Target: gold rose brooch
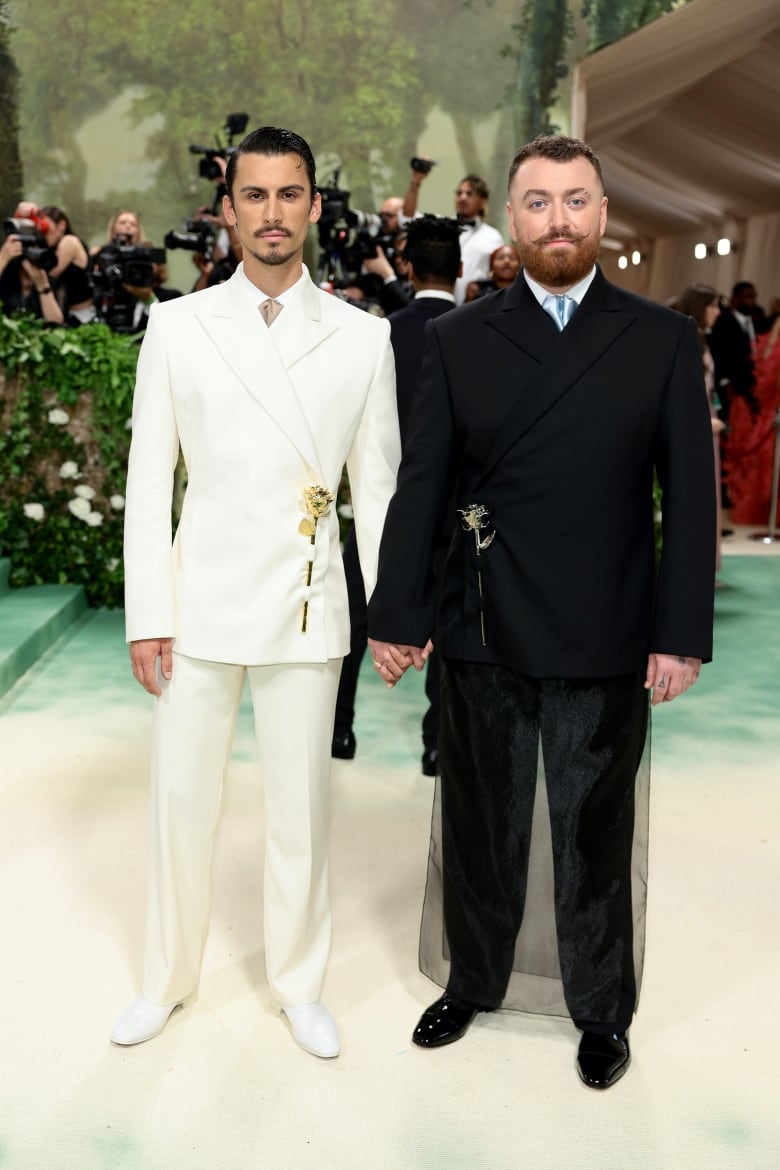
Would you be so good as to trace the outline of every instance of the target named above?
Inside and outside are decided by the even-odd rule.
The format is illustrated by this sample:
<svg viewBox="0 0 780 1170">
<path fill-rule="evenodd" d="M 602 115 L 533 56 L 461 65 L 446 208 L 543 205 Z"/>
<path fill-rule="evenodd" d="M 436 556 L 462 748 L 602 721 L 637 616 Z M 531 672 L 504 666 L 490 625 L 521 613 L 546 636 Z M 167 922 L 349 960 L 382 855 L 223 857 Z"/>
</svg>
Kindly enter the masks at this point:
<svg viewBox="0 0 780 1170">
<path fill-rule="evenodd" d="M 303 508 L 306 514 L 299 523 L 298 530 L 301 535 L 308 536 L 311 545 L 315 545 L 317 521 L 328 514 L 330 506 L 334 499 L 334 495 L 322 486 L 314 485 L 303 489 Z M 305 633 L 307 629 L 308 609 L 308 598 L 303 605 L 301 632 Z M 306 586 L 310 588 L 313 566 L 313 561 L 308 559 L 306 569 Z"/>
</svg>

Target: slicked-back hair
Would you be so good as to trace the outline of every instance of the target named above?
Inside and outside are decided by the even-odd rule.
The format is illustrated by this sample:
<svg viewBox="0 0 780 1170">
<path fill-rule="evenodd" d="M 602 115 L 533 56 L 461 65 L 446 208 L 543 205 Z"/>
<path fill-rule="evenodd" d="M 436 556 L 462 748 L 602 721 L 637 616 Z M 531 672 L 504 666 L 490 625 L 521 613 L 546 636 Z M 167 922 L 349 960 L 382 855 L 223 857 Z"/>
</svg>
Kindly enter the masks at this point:
<svg viewBox="0 0 780 1170">
<path fill-rule="evenodd" d="M 461 260 L 460 243 L 460 227 L 456 219 L 427 215 L 412 220 L 407 229 L 407 239 L 404 257 L 412 266 L 419 281 L 433 281 L 454 285 L 457 278 Z"/>
<path fill-rule="evenodd" d="M 231 201 L 238 160 L 242 155 L 255 154 L 278 156 L 293 154 L 297 155 L 302 159 L 310 182 L 312 200 L 316 192 L 316 170 L 314 157 L 308 144 L 300 135 L 286 129 L 266 126 L 253 131 L 245 137 L 228 157 L 225 179 L 226 190 Z"/>
<path fill-rule="evenodd" d="M 542 158 L 564 163 L 580 157 L 585 158 L 593 167 L 598 177 L 603 192 L 604 182 L 600 161 L 590 146 L 578 139 L 562 135 L 553 135 L 541 134 L 518 150 L 510 166 L 508 180 L 508 189 L 511 190 L 512 182 L 519 167 L 530 158 Z"/>
</svg>

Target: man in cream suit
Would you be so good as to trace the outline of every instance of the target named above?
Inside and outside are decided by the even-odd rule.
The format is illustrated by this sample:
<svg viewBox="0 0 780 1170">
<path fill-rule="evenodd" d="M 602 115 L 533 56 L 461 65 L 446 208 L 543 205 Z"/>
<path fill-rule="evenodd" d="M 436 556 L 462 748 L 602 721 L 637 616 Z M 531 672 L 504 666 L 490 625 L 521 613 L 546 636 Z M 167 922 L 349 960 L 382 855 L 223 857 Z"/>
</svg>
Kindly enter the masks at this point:
<svg viewBox="0 0 780 1170">
<path fill-rule="evenodd" d="M 373 588 L 379 539 L 400 456 L 393 364 L 388 322 L 369 316 L 316 289 L 301 261 L 307 230 L 320 216 L 314 161 L 306 141 L 289 131 L 266 127 L 247 136 L 229 160 L 223 213 L 243 245 L 243 263 L 227 283 L 153 308 L 138 365 L 128 483 L 125 544 L 127 633 L 134 676 L 155 698 L 153 723 L 150 864 L 144 990 L 119 1019 L 111 1038 L 118 1044 L 136 1044 L 159 1034 L 173 1010 L 195 996 L 208 923 L 210 860 L 224 774 L 244 679 L 249 676 L 265 799 L 264 931 L 269 992 L 300 1046 L 317 1056 L 334 1057 L 339 1051 L 338 1031 L 320 998 L 331 936 L 327 861 L 329 764 L 335 700 L 342 658 L 349 648 L 349 618 L 334 499 L 345 462 L 349 472 L 360 556 L 367 592 Z M 176 538 L 171 544 L 171 496 L 179 447 L 187 465 L 188 485 Z"/>
</svg>

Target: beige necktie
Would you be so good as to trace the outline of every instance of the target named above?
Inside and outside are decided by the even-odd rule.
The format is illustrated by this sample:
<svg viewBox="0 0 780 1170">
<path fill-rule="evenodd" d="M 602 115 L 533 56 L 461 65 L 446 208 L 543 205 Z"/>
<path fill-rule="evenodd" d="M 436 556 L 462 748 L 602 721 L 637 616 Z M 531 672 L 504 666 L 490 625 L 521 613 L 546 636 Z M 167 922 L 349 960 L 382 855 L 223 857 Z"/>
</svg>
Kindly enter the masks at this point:
<svg viewBox="0 0 780 1170">
<path fill-rule="evenodd" d="M 259 308 L 262 315 L 268 327 L 270 327 L 275 319 L 285 306 L 276 300 L 269 298 L 260 303 Z"/>
</svg>

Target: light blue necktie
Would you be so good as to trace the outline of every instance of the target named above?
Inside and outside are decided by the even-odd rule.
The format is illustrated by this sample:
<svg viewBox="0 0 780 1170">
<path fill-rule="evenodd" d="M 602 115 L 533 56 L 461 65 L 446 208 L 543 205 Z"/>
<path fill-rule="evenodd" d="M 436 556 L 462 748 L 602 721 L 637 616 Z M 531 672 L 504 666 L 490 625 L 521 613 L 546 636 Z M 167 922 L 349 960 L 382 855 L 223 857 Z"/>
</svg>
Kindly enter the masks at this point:
<svg viewBox="0 0 780 1170">
<path fill-rule="evenodd" d="M 570 320 L 577 308 L 577 301 L 566 295 L 546 294 L 542 306 L 552 318 L 559 330 L 563 330 Z"/>
</svg>

